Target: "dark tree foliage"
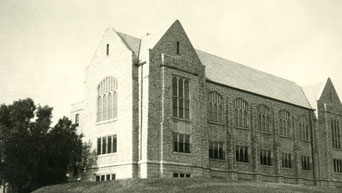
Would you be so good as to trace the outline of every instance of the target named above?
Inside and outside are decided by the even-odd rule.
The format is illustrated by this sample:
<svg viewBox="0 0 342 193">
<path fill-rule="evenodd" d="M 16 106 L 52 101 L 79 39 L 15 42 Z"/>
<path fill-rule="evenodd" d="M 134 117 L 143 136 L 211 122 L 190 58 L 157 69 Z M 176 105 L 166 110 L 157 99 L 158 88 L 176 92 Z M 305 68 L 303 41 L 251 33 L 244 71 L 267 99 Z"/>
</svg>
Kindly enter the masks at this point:
<svg viewBox="0 0 342 193">
<path fill-rule="evenodd" d="M 87 166 L 90 161 L 89 144 L 82 144 L 82 136 L 76 133 L 76 125 L 71 122 L 68 118 L 64 117 L 53 127 L 51 128 L 52 108 L 48 106 L 36 106 L 31 98 L 19 100 L 10 105 L 0 105 L 0 154 L 1 158 L 0 167 L 0 178 L 9 183 L 13 192 L 24 193 L 29 192 L 42 186 L 66 182 L 69 175 L 74 176 L 80 176 Z"/>
</svg>

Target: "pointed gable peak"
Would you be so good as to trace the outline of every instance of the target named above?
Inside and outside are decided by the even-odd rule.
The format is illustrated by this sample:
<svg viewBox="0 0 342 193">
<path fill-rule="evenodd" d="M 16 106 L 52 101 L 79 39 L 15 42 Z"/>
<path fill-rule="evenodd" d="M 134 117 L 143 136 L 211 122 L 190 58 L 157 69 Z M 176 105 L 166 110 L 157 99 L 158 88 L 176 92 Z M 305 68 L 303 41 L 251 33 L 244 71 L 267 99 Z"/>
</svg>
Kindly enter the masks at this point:
<svg viewBox="0 0 342 193">
<path fill-rule="evenodd" d="M 177 57 L 177 59 L 185 60 L 190 63 L 195 64 L 201 64 L 201 62 L 191 42 L 184 29 L 179 20 L 175 20 L 172 24 L 161 37 L 154 46 L 153 50 L 159 53 L 162 53 L 169 56 L 176 57 Z"/>
<path fill-rule="evenodd" d="M 177 19 L 176 19 L 170 27 L 171 28 L 175 25 L 177 25 L 182 26 L 181 22 Z"/>
</svg>

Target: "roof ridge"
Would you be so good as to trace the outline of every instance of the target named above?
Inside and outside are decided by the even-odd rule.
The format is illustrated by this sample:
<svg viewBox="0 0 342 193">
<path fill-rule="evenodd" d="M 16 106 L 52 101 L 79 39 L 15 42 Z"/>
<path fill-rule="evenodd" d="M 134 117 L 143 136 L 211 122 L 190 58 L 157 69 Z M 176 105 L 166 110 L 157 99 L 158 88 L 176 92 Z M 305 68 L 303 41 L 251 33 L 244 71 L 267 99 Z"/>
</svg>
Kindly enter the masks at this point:
<svg viewBox="0 0 342 193">
<path fill-rule="evenodd" d="M 139 40 L 141 40 L 141 38 L 138 38 L 129 34 L 118 31 L 116 31 L 117 33 L 127 36 L 138 39 Z"/>
</svg>

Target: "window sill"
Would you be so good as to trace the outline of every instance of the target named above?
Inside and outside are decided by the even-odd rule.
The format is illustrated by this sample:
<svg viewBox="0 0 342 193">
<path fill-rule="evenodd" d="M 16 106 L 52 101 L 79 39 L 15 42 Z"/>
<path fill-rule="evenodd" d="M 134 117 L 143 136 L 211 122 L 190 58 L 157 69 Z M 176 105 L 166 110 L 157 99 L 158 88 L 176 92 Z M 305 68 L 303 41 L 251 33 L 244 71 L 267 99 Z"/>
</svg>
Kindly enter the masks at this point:
<svg viewBox="0 0 342 193">
<path fill-rule="evenodd" d="M 293 139 L 293 138 L 289 136 L 279 135 L 280 138 Z"/>
<path fill-rule="evenodd" d="M 219 159 L 213 158 L 209 158 L 209 161 L 222 162 L 224 162 L 225 164 L 226 160 L 224 159 Z"/>
<path fill-rule="evenodd" d="M 175 120 L 186 122 L 190 122 L 189 123 L 191 122 L 190 119 L 186 119 L 174 117 L 171 117 Z"/>
<path fill-rule="evenodd" d="M 248 127 L 247 127 L 233 126 L 237 129 L 245 130 L 249 130 Z"/>
<path fill-rule="evenodd" d="M 258 131 L 259 133 L 267 135 L 273 135 L 273 133 L 264 131 Z"/>
<path fill-rule="evenodd" d="M 259 164 L 259 166 L 267 168 L 272 168 L 274 166 L 272 165 L 267 165 Z"/>
<path fill-rule="evenodd" d="M 96 125 L 100 125 L 109 123 L 114 122 L 115 122 L 119 119 L 116 118 L 114 119 L 106 120 L 104 121 L 96 122 Z"/>
<path fill-rule="evenodd" d="M 236 161 L 237 164 L 248 165 L 250 164 L 250 162 L 246 162 Z"/>
<path fill-rule="evenodd" d="M 299 141 L 306 142 L 306 143 L 310 143 L 310 140 L 299 139 Z"/>
<path fill-rule="evenodd" d="M 107 157 L 112 156 L 117 154 L 117 152 L 112 153 L 102 154 L 96 155 L 98 158 L 103 157 Z"/>
<path fill-rule="evenodd" d="M 190 153 L 177 152 L 173 151 L 173 154 L 179 155 L 192 156 L 194 156 Z"/>
<path fill-rule="evenodd" d="M 286 167 L 281 167 L 282 170 L 293 170 L 295 168 L 290 167 L 292 168 Z"/>
<path fill-rule="evenodd" d="M 224 124 L 219 122 L 209 121 L 208 122 L 208 123 L 217 125 L 224 126 Z"/>
</svg>

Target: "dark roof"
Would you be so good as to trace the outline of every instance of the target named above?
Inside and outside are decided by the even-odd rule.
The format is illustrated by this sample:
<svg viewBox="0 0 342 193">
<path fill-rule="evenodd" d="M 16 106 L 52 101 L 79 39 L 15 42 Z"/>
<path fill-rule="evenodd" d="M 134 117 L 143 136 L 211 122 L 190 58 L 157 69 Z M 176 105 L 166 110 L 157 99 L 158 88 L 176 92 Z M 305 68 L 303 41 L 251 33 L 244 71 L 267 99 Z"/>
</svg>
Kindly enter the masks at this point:
<svg viewBox="0 0 342 193">
<path fill-rule="evenodd" d="M 141 40 L 135 37 L 119 32 L 116 33 L 123 39 L 123 40 L 126 44 L 129 49 L 134 52 L 134 53 L 137 57 L 139 54 L 139 52 Z"/>
<path fill-rule="evenodd" d="M 196 49 L 196 51 L 199 57 L 206 70 L 206 76 L 209 80 L 232 87 L 247 91 L 279 100 L 296 105 L 312 109 L 301 87 L 294 82 L 257 70 L 222 58 Z"/>
</svg>

